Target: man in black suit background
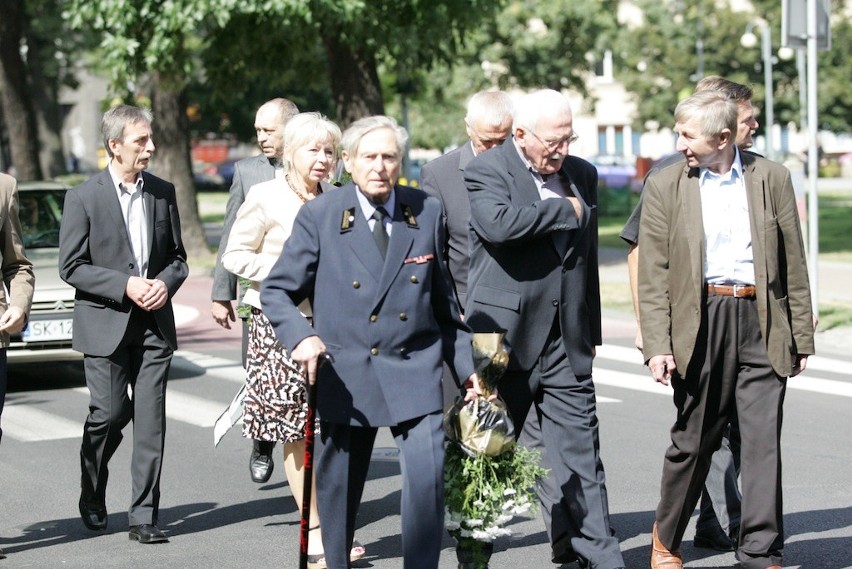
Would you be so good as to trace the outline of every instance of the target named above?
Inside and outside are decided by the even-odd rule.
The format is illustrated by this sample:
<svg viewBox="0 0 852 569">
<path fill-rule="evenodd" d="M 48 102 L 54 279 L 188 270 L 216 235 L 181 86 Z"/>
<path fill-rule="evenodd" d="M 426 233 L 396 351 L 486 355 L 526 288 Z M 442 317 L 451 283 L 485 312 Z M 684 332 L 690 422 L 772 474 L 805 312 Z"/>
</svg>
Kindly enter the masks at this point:
<svg viewBox="0 0 852 569">
<path fill-rule="evenodd" d="M 221 257 L 226 249 L 231 228 L 251 186 L 274 179 L 277 171 L 283 173 L 278 162 L 283 150 L 283 133 L 286 122 L 300 112 L 295 104 L 286 98 L 276 98 L 265 102 L 257 111 L 255 121 L 257 141 L 261 154 L 243 159 L 236 163 L 226 209 L 226 213 L 213 276 L 211 315 L 216 323 L 228 330 L 237 319 L 232 302 L 237 299 L 237 278 L 222 267 Z M 249 468 L 252 480 L 258 483 L 265 483 L 270 479 L 274 465 L 272 455 L 275 442 L 254 440 L 249 463 Z M 247 326 L 243 324 L 243 362 L 244 366 L 247 341 Z"/>
<path fill-rule="evenodd" d="M 604 471 L 600 456 L 592 366 L 596 345 L 602 344 L 597 249 L 597 172 L 589 162 L 568 155 L 570 144 L 576 140 L 571 109 L 567 98 L 554 90 L 539 90 L 516 100 L 511 141 L 474 159 L 465 167 L 465 182 L 471 196 L 471 258 L 465 315 L 467 324 L 477 333 L 504 330 L 511 349 L 509 367 L 499 389 L 517 426 L 523 425 L 520 442 L 542 451 L 542 464 L 551 470 L 538 489 L 555 563 L 568 563 L 579 558 L 581 565 L 604 569 L 624 567 L 617 539 L 611 535 Z"/>
<path fill-rule="evenodd" d="M 144 544 L 169 541 L 157 525 L 162 459 L 165 436 L 165 407 L 166 383 L 171 359 L 177 343 L 171 299 L 189 273 L 182 241 L 174 185 L 145 172 L 155 148 L 152 140 L 150 111 L 123 104 L 105 112 L 102 123 L 103 141 L 111 161 L 107 168 L 67 193 L 61 222 L 59 270 L 61 278 L 76 289 L 75 299 L 73 348 L 83 353 L 86 380 L 90 393 L 89 414 L 86 420 L 81 449 L 82 478 L 79 511 L 86 527 L 100 532 L 107 528 L 106 491 L 109 461 L 122 440 L 121 430 L 133 420 L 132 488 L 129 514 L 130 538 Z"/>
<path fill-rule="evenodd" d="M 510 95 L 501 91 L 482 91 L 473 95 L 468 101 L 465 119 L 465 124 L 469 140 L 457 148 L 427 163 L 421 170 L 421 187 L 442 202 L 444 212 L 443 216 L 447 240 L 445 252 L 449 271 L 452 277 L 456 299 L 462 312 L 465 308 L 469 257 L 469 232 L 470 206 L 468 194 L 464 181 L 464 169 L 474 157 L 502 144 L 511 135 L 512 121 L 512 105 Z"/>
</svg>

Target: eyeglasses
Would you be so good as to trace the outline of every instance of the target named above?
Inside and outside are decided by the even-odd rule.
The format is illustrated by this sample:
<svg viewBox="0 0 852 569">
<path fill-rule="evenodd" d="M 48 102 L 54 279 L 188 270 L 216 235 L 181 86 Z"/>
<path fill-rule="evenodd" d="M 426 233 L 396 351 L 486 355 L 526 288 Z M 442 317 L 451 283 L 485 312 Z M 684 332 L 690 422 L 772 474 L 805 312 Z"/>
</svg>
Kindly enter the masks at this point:
<svg viewBox="0 0 852 569">
<path fill-rule="evenodd" d="M 568 137 L 561 138 L 557 140 L 545 140 L 538 136 L 535 132 L 530 130 L 529 132 L 543 145 L 548 152 L 552 152 L 566 144 L 569 145 L 576 142 L 579 138 L 578 134 L 573 134 Z"/>
</svg>

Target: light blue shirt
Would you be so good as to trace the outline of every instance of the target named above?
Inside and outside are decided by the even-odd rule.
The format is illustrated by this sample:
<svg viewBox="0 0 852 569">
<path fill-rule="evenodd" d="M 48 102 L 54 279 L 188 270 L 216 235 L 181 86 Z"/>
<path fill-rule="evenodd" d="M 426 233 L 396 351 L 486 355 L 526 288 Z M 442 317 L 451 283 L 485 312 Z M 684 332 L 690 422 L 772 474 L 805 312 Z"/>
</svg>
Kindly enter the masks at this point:
<svg viewBox="0 0 852 569">
<path fill-rule="evenodd" d="M 751 285 L 755 284 L 751 228 L 748 202 L 740 154 L 737 148 L 734 161 L 730 170 L 723 174 L 717 174 L 706 168 L 701 168 L 699 172 L 699 184 L 706 249 L 704 267 L 705 282 L 713 284 L 738 284 Z"/>
</svg>

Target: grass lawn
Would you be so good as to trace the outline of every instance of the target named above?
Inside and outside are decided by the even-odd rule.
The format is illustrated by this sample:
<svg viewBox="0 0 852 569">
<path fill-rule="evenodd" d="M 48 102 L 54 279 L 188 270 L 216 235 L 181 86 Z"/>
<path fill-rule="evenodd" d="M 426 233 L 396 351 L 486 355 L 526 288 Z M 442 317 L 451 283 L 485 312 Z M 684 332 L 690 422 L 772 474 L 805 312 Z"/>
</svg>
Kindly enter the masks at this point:
<svg viewBox="0 0 852 569">
<path fill-rule="evenodd" d="M 821 260 L 852 263 L 852 199 L 852 192 L 821 192 L 819 196 L 819 244 Z M 638 199 L 638 193 L 623 191 L 602 191 L 600 197 L 599 246 L 627 250 L 627 244 L 618 236 Z M 229 193 L 206 191 L 197 193 L 201 220 L 205 223 L 222 223 Z M 824 330 L 839 326 L 852 326 L 852 304 L 820 303 L 820 329 Z M 614 283 L 602 283 L 602 302 L 606 308 L 632 310 L 628 286 Z"/>
</svg>

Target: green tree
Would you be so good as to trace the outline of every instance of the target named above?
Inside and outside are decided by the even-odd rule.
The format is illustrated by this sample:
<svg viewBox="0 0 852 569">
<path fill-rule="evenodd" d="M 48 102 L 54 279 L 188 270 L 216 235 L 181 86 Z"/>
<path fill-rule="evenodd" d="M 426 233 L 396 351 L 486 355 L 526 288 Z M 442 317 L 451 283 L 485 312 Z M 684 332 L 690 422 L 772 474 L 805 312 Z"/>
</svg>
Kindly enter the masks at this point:
<svg viewBox="0 0 852 569">
<path fill-rule="evenodd" d="M 42 175 L 38 154 L 38 134 L 28 78 L 27 66 L 21 55 L 21 48 L 24 43 L 28 19 L 23 2 L 16 0 L 0 0 L 0 12 L 4 15 L 0 19 L 0 100 L 2 104 L 4 120 L 9 131 L 9 141 L 11 160 L 16 169 L 17 177 L 22 180 L 40 179 Z"/>
<path fill-rule="evenodd" d="M 426 3 L 416 0 L 292 0 L 275 3 L 257 0 L 70 0 L 66 14 L 73 28 L 86 29 L 101 34 L 99 54 L 102 67 L 109 70 L 115 89 L 126 97 L 146 87 L 150 90 L 155 118 L 154 128 L 159 146 L 157 167 L 161 174 L 175 183 L 185 227 L 184 236 L 189 253 L 201 256 L 207 249 L 196 208 L 189 156 L 189 130 L 185 111 L 188 80 L 203 77 L 197 65 L 206 51 L 235 15 L 245 14 L 278 19 L 293 40 L 289 53 L 281 53 L 282 62 L 314 41 L 321 44 L 326 55 L 324 69 L 300 67 L 301 72 L 317 74 L 321 70 L 327 71 L 338 118 L 344 125 L 364 115 L 383 112 L 384 102 L 377 67 L 380 58 L 394 58 L 404 69 L 418 69 L 437 59 L 452 57 L 466 29 L 489 14 L 499 3 L 492 0 L 436 0 Z M 273 30 L 255 29 L 252 37 L 261 44 Z M 230 79 L 227 83 L 210 87 L 233 92 L 236 84 Z M 247 57 L 240 63 L 251 66 L 253 60 Z"/>
<path fill-rule="evenodd" d="M 776 123 L 797 122 L 799 114 L 798 79 L 795 61 L 783 61 L 776 57 L 781 44 L 781 3 L 776 0 L 752 0 L 753 11 L 734 10 L 711 0 L 696 0 L 692 2 L 660 2 L 653 0 L 636 0 L 644 15 L 642 24 L 623 30 L 612 37 L 617 66 L 616 75 L 634 95 L 638 110 L 635 127 L 642 130 L 649 120 L 664 126 L 671 125 L 673 111 L 679 99 L 692 92 L 700 67 L 703 75 L 718 75 L 752 86 L 755 92 L 754 103 L 760 109 L 765 108 L 762 53 L 759 45 L 753 48 L 742 47 L 740 40 L 750 22 L 769 26 L 772 36 L 774 104 Z M 821 127 L 847 132 L 852 125 L 846 86 L 852 67 L 850 55 L 850 26 L 848 18 L 842 17 L 843 3 L 834 2 L 835 16 L 832 22 L 833 43 L 831 51 L 819 55 L 820 82 L 818 99 Z M 753 33 L 760 34 L 759 27 Z M 702 55 L 699 66 L 699 51 Z"/>
</svg>

